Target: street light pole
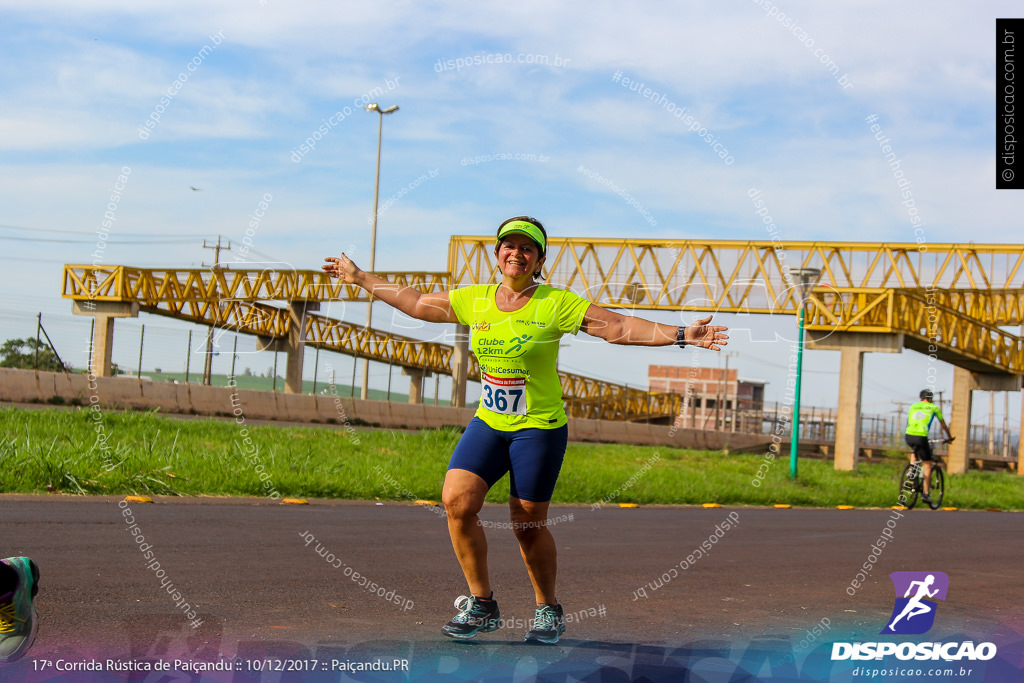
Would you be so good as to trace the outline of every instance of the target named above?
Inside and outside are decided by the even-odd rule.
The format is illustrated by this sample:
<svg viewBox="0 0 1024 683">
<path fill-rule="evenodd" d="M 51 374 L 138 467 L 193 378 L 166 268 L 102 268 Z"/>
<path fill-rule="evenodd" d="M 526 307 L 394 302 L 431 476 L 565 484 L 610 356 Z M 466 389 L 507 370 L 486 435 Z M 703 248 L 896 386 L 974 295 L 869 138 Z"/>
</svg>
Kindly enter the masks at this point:
<svg viewBox="0 0 1024 683">
<path fill-rule="evenodd" d="M 793 411 L 790 458 L 790 478 L 795 480 L 798 472 L 798 457 L 801 391 L 802 377 L 802 359 L 804 344 L 804 336 L 805 310 L 807 297 L 820 277 L 821 270 L 813 268 L 800 268 L 798 269 L 790 269 L 790 275 L 798 277 L 800 297 L 798 317 L 798 348 Z"/>
<path fill-rule="evenodd" d="M 371 246 L 368 272 L 375 272 L 375 253 L 377 226 L 381 153 L 383 116 L 397 111 L 400 108 L 396 105 L 382 109 L 375 103 L 370 103 L 364 107 L 368 112 L 375 112 L 379 114 L 378 140 L 374 202 L 372 221 Z M 369 358 L 364 358 L 360 398 L 366 400 L 368 396 Z M 368 302 L 366 322 L 366 334 L 371 329 L 373 297 L 368 294 Z"/>
</svg>

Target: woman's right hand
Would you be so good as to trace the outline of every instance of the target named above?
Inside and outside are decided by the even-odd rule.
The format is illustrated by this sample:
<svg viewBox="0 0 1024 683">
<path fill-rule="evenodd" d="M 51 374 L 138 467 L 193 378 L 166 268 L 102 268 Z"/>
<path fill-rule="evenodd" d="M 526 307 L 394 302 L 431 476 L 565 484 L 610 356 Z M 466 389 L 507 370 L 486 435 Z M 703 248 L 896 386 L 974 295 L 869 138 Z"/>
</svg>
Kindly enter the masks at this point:
<svg viewBox="0 0 1024 683">
<path fill-rule="evenodd" d="M 328 257 L 324 259 L 327 263 L 321 267 L 329 276 L 342 279 L 344 282 L 354 284 L 358 275 L 363 272 L 343 252 L 340 257 Z"/>
</svg>

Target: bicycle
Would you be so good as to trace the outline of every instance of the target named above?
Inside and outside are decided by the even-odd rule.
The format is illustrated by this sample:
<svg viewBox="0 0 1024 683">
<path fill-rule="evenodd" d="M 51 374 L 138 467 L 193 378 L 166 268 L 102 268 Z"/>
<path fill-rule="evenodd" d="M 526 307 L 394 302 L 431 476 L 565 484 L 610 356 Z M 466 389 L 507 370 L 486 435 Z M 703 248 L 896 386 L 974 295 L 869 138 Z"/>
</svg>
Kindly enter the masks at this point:
<svg viewBox="0 0 1024 683">
<path fill-rule="evenodd" d="M 924 479 L 922 468 L 922 461 L 916 460 L 904 467 L 901 475 L 898 500 L 900 504 L 911 510 L 916 504 L 918 497 L 924 493 L 923 485 Z M 934 510 L 940 508 L 944 495 L 944 482 L 945 478 L 940 459 L 932 459 L 932 467 L 929 479 L 929 507 Z M 929 443 L 936 444 L 940 443 L 944 444 L 952 442 L 954 438 L 948 439 L 930 439 Z"/>
</svg>

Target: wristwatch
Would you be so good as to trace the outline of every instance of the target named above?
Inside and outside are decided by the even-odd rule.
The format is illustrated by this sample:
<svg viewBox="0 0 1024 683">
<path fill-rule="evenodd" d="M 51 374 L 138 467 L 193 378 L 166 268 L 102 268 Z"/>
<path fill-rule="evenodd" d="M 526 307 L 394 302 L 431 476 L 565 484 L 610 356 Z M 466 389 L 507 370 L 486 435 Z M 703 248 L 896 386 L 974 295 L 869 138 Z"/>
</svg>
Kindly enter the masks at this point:
<svg viewBox="0 0 1024 683">
<path fill-rule="evenodd" d="M 688 344 L 685 340 L 685 332 L 686 326 L 682 326 L 678 328 L 677 333 L 676 345 L 681 348 L 686 346 Z"/>
</svg>

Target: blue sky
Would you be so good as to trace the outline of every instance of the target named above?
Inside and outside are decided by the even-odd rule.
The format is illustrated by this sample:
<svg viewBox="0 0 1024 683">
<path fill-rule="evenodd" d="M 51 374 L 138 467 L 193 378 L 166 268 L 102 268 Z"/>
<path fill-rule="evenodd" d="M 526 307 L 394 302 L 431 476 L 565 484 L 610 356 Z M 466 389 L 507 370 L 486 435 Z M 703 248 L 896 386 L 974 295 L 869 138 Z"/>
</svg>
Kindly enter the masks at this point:
<svg viewBox="0 0 1024 683">
<path fill-rule="evenodd" d="M 443 270 L 451 234 L 489 234 L 504 217 L 525 213 L 541 218 L 553 236 L 749 239 L 768 238 L 746 192 L 761 188 L 783 240 L 913 242 L 914 234 L 893 177 L 865 118 L 876 114 L 912 183 L 928 242 L 1021 243 L 1024 194 L 994 189 L 994 18 L 1015 15 L 1015 2 L 812 3 L 805 0 L 665 3 L 523 2 L 501 6 L 464 2 L 169 2 L 9 0 L 0 4 L 0 207 L 0 231 L 7 296 L 0 308 L 4 338 L 34 334 L 37 311 L 71 362 L 81 366 L 89 327 L 60 296 L 62 263 L 89 262 L 118 175 L 130 168 L 103 254 L 104 263 L 154 267 L 210 264 L 213 253 L 201 245 L 221 235 L 237 249 L 259 201 L 271 197 L 253 239 L 253 255 L 309 269 L 342 249 L 364 264 L 369 251 L 378 116 L 360 109 L 367 98 L 401 110 L 385 118 L 377 263 L 378 270 Z M 768 398 L 782 398 L 787 350 L 764 341 L 795 324 L 788 318 L 759 320 L 734 336 L 730 364 L 744 376 L 769 380 Z M 648 363 L 686 365 L 690 358 L 668 350 L 610 350 L 574 341 L 562 367 L 643 386 Z M 926 371 L 923 357 L 908 351 L 896 356 L 868 356 L 864 408 L 880 413 L 917 392 Z M 146 316 L 118 323 L 115 362 L 135 367 L 140 324 L 147 324 L 146 367 L 184 365 L 186 325 Z M 835 405 L 838 355 L 809 353 L 805 403 Z M 333 303 L 328 313 L 362 321 L 362 310 Z M 296 162 L 294 152 L 323 125 L 328 131 Z M 658 98 L 629 89 L 621 78 L 645 84 Z M 159 118 L 143 140 L 138 131 L 155 112 Z M 273 359 L 253 356 L 253 369 L 264 370 Z M 1012 398 L 1011 422 L 1019 422 L 1019 397 Z M 952 372 L 944 367 L 938 378 L 951 390 Z M 375 369 L 375 383 L 386 382 L 386 369 Z M 689 131 L 692 120 L 708 132 Z"/>
</svg>

